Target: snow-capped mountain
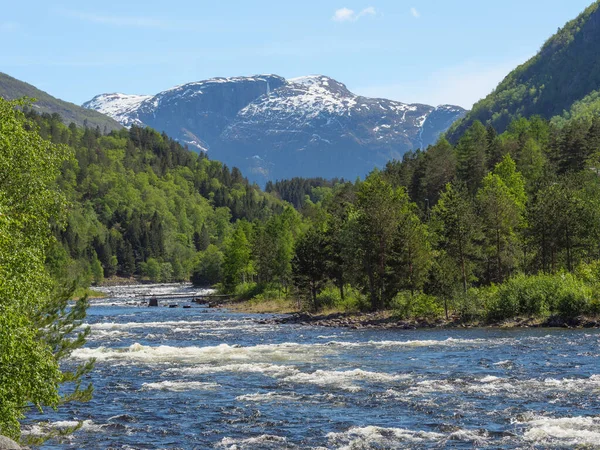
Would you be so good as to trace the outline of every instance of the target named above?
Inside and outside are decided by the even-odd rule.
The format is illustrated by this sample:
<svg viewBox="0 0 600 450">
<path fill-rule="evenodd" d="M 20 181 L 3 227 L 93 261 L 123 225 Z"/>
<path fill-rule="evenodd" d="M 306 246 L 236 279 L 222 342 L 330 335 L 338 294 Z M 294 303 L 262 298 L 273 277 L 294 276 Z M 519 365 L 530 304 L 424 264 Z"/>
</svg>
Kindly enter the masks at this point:
<svg viewBox="0 0 600 450">
<path fill-rule="evenodd" d="M 144 125 L 135 118 L 135 112 L 142 102 L 153 97 L 146 95 L 132 95 L 116 93 L 113 94 L 105 94 L 99 95 L 82 105 L 84 108 L 95 110 L 111 117 L 119 122 L 123 125 L 129 127 L 134 124 L 139 125 Z"/>
<path fill-rule="evenodd" d="M 431 145 L 456 120 L 464 116 L 467 111 L 457 106 L 445 105 L 436 107 L 358 96 L 349 91 L 344 84 L 325 76 L 317 75 L 286 80 L 276 75 L 261 75 L 250 77 L 218 78 L 178 86 L 153 96 L 139 96 L 119 94 L 101 94 L 82 106 L 107 114 L 126 126 L 145 125 L 164 132 L 197 150 L 208 151 L 211 157 L 238 167 L 253 180 L 261 181 L 299 176 L 345 177 L 351 179 L 364 175 L 377 166 L 382 167 L 389 159 L 400 158 L 407 151 Z"/>
</svg>

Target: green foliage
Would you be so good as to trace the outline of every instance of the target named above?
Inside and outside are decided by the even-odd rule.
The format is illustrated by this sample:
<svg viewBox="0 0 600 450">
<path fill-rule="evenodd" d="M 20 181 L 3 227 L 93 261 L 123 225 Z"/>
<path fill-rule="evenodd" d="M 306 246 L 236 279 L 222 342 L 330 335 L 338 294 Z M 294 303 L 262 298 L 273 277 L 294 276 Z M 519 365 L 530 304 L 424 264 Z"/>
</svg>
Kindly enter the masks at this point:
<svg viewBox="0 0 600 450">
<path fill-rule="evenodd" d="M 210 245 L 207 250 L 199 254 L 198 259 L 194 267 L 191 280 L 195 285 L 202 286 L 211 286 L 219 283 L 222 279 L 222 275 L 223 253 L 214 245 Z"/>
<path fill-rule="evenodd" d="M 366 180 L 359 185 L 356 194 L 356 201 L 350 217 L 350 225 L 353 231 L 352 235 L 353 254 L 357 256 L 358 262 L 361 266 L 359 270 L 364 275 L 358 279 L 365 293 L 370 295 L 372 309 L 382 309 L 393 297 L 394 293 L 386 282 L 388 271 L 388 265 L 399 224 L 401 212 L 408 201 L 408 197 L 404 189 L 394 189 L 383 177 L 381 173 L 375 171 L 368 176 Z"/>
<path fill-rule="evenodd" d="M 541 274 L 531 276 L 519 275 L 508 280 L 498 287 L 488 306 L 488 316 L 490 320 L 502 320 L 522 316 L 547 316 L 551 314 L 556 314 L 565 319 L 571 319 L 578 315 L 586 313 L 592 296 L 592 292 L 585 282 L 571 274 L 560 273 L 555 275 Z"/>
<path fill-rule="evenodd" d="M 432 228 L 438 241 L 439 257 L 437 261 L 437 283 L 440 292 L 448 296 L 452 294 L 459 279 L 465 294 L 472 281 L 477 281 L 474 274 L 476 262 L 479 252 L 478 242 L 480 238 L 480 224 L 475 212 L 473 203 L 470 199 L 465 185 L 460 183 L 447 185 L 441 195 L 438 204 L 433 208 L 432 221 Z"/>
<path fill-rule="evenodd" d="M 572 109 L 572 113 L 565 113 L 565 117 L 580 117 L 588 115 L 584 110 L 590 110 L 589 116 L 598 109 L 597 97 L 598 81 L 600 77 L 600 68 L 597 63 L 597 44 L 600 34 L 598 2 L 595 2 L 576 19 L 568 23 L 546 42 L 538 54 L 511 72 L 489 96 L 474 105 L 472 111 L 463 119 L 454 124 L 448 132 L 450 142 L 456 142 L 476 120 L 491 126 L 501 132 L 505 131 L 513 120 L 523 117 L 527 118 L 537 115 L 550 119 Z"/>
<path fill-rule="evenodd" d="M 284 209 L 282 202 L 260 191 L 258 187 L 248 183 L 235 168 L 231 170 L 222 164 L 194 154 L 166 136 L 153 130 L 134 127 L 104 135 L 99 130 L 81 129 L 74 125 L 65 128 L 58 116 L 27 111 L 26 115 L 45 140 L 68 146 L 76 158 L 62 165 L 59 185 L 71 203 L 65 229 L 55 229 L 57 238 L 66 252 L 67 261 L 57 264 L 71 269 L 61 277 L 71 280 L 100 283 L 105 278 L 116 276 L 128 278 L 134 276 L 165 281 L 189 279 L 198 252 L 204 252 L 212 242 L 222 249 L 235 221 L 242 219 L 252 220 L 268 218 Z"/>
<path fill-rule="evenodd" d="M 318 305 L 322 308 L 352 313 L 370 310 L 370 303 L 367 297 L 363 295 L 360 291 L 349 286 L 348 285 L 344 291 L 344 297 L 342 298 L 339 288 L 332 285 L 328 285 L 318 294 L 317 301 Z"/>
<path fill-rule="evenodd" d="M 49 226 L 60 227 L 63 222 L 66 203 L 64 195 L 56 188 L 55 183 L 64 162 L 69 160 L 70 155 L 67 149 L 43 140 L 18 109 L 24 102 L 9 102 L 0 98 L 0 433 L 18 439 L 20 435 L 19 422 L 28 404 L 41 410 L 45 407 L 57 407 L 61 401 L 88 399 L 92 389 L 79 389 L 81 377 L 89 370 L 90 365 L 84 365 L 75 372 L 60 372 L 59 361 L 69 355 L 71 350 L 83 345 L 87 331 L 70 338 L 85 315 L 87 303 L 84 299 L 68 310 L 66 296 L 59 294 L 49 270 L 58 273 L 63 254 L 57 250 Z M 58 387 L 65 382 L 75 382 L 75 390 L 61 399 Z M 45 264 L 47 256 L 51 256 L 48 269 Z"/>
<path fill-rule="evenodd" d="M 480 186 L 483 179 L 486 173 L 486 168 L 487 164 L 486 157 L 488 141 L 486 128 L 477 120 L 465 133 L 460 139 L 456 148 L 457 156 L 457 174 L 460 179 L 464 181 L 470 194 L 474 194 Z"/>
<path fill-rule="evenodd" d="M 414 294 L 404 291 L 398 294 L 394 299 L 392 303 L 392 307 L 396 315 L 405 319 L 428 319 L 432 320 L 440 318 L 444 315 L 444 307 L 439 298 L 435 296 L 425 294 L 421 292 Z"/>
<path fill-rule="evenodd" d="M 316 203 L 323 198 L 325 194 L 325 190 L 330 189 L 340 183 L 344 183 L 344 179 L 340 180 L 336 178 L 330 180 L 326 180 L 322 178 L 301 178 L 298 177 L 287 180 L 278 180 L 274 183 L 271 181 L 267 182 L 265 192 L 275 194 L 284 201 L 288 202 L 298 209 L 302 209 L 308 200 L 314 203 Z"/>
<path fill-rule="evenodd" d="M 326 275 L 326 258 L 325 254 L 326 248 L 325 236 L 322 231 L 313 227 L 298 239 L 295 249 L 295 255 L 292 261 L 292 270 L 294 283 L 299 290 L 303 293 L 308 302 L 310 309 L 317 310 L 319 307 L 318 297 L 323 287 Z"/>
<path fill-rule="evenodd" d="M 245 283 L 247 278 L 248 280 L 253 273 L 251 261 L 251 246 L 243 226 L 239 225 L 230 237 L 225 241 L 224 250 L 223 273 L 223 287 L 228 292 L 232 292 L 239 283 Z"/>
<path fill-rule="evenodd" d="M 144 263 L 142 263 L 141 271 L 143 276 L 147 277 L 150 281 L 154 282 L 158 282 L 162 281 L 161 278 L 161 265 L 158 260 L 154 258 L 150 258 Z"/>
<path fill-rule="evenodd" d="M 522 225 L 526 198 L 523 180 L 511 158 L 507 155 L 503 161 L 496 166 L 495 170 L 484 178 L 482 186 L 477 195 L 477 200 L 482 220 L 482 228 L 485 241 L 484 252 L 487 258 L 489 267 L 487 276 L 490 281 L 502 282 L 507 274 L 511 273 L 516 268 L 519 250 L 518 227 Z"/>
</svg>

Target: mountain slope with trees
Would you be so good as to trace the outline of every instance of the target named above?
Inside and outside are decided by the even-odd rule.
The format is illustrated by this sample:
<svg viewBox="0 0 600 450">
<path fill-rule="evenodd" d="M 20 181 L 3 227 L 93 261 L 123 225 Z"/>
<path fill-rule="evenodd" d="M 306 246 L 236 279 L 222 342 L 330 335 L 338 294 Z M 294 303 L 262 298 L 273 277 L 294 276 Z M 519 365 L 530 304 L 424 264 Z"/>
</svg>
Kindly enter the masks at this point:
<svg viewBox="0 0 600 450">
<path fill-rule="evenodd" d="M 75 157 L 63 165 L 59 186 L 71 204 L 65 228 L 56 231 L 59 245 L 53 248 L 48 262 L 56 277 L 63 279 L 78 279 L 83 284 L 96 283 L 113 276 L 146 278 L 155 281 L 177 281 L 188 280 L 201 253 L 211 247 L 221 250 L 234 222 L 242 219 L 247 221 L 264 220 L 284 209 L 284 203 L 249 183 L 236 168 L 230 169 L 221 163 L 191 152 L 172 139 L 151 129 L 132 126 L 129 130 L 123 129 L 104 135 L 97 129 L 81 128 L 72 124 L 67 128 L 57 115 L 39 114 L 30 109 L 25 113 L 32 127 L 44 138 L 55 144 L 67 146 Z"/>
<path fill-rule="evenodd" d="M 120 124 L 110 117 L 95 111 L 83 108 L 79 106 L 56 98 L 27 83 L 16 79 L 6 74 L 0 72 L 0 97 L 9 100 L 16 100 L 24 97 L 37 99 L 31 107 L 37 112 L 41 113 L 58 114 L 67 126 L 72 122 L 79 126 L 86 126 L 92 128 L 98 127 L 104 133 L 123 128 Z"/>
<path fill-rule="evenodd" d="M 506 130 L 512 121 L 520 117 L 528 118 L 537 115 L 547 119 L 569 113 L 574 103 L 579 102 L 579 111 L 597 100 L 600 83 L 600 64 L 597 51 L 600 40 L 600 2 L 595 2 L 576 18 L 569 22 L 544 44 L 538 54 L 509 74 L 490 95 L 477 103 L 465 118 L 455 123 L 447 133 L 450 141 L 455 142 L 476 120 L 486 125 L 491 125 L 500 133 Z"/>
</svg>

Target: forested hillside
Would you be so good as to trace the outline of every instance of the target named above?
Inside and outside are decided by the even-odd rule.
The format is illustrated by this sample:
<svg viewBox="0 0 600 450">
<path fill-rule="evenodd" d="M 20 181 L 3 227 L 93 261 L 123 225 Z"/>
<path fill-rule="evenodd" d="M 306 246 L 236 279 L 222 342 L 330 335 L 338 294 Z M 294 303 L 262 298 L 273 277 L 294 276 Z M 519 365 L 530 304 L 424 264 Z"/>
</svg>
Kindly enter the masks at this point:
<svg viewBox="0 0 600 450">
<path fill-rule="evenodd" d="M 391 161 L 383 171 L 375 170 L 363 181 L 325 185 L 304 180 L 277 183 L 268 187 L 296 201 L 296 193 L 306 193 L 299 218 L 290 212 L 270 219 L 266 224 L 238 225 L 223 254 L 221 283 L 223 291 L 260 299 L 278 297 L 303 298 L 308 309 L 331 307 L 349 310 L 393 308 L 402 317 L 453 317 L 465 320 L 500 320 L 518 316 L 559 316 L 568 321 L 579 315 L 600 313 L 600 178 L 597 169 L 600 163 L 600 116 L 590 120 L 573 120 L 559 126 L 536 117 L 513 121 L 505 133 L 500 134 L 476 121 L 454 146 L 443 139 L 423 152 L 408 153 L 401 161 Z"/>
<path fill-rule="evenodd" d="M 520 117 L 528 118 L 537 115 L 547 119 L 562 115 L 573 116 L 571 110 L 574 103 L 578 102 L 575 113 L 578 117 L 585 114 L 583 110 L 591 109 L 597 112 L 600 108 L 597 99 L 600 86 L 600 68 L 597 51 L 600 40 L 600 3 L 596 1 L 574 20 L 569 22 L 544 44 L 537 55 L 510 73 L 491 94 L 476 104 L 464 119 L 457 121 L 448 132 L 449 140 L 454 143 L 477 119 L 486 125 L 490 124 L 499 132 L 504 132 L 513 120 Z"/>
<path fill-rule="evenodd" d="M 79 126 L 87 126 L 92 128 L 99 127 L 104 133 L 123 128 L 120 124 L 108 116 L 56 98 L 43 91 L 31 85 L 0 72 L 0 97 L 9 100 L 15 100 L 25 97 L 37 100 L 31 107 L 38 113 L 59 114 L 66 124 L 74 123 Z"/>
<path fill-rule="evenodd" d="M 297 177 L 287 180 L 278 180 L 275 182 L 268 181 L 266 185 L 265 191 L 276 195 L 283 200 L 292 204 L 295 208 L 299 209 L 303 207 L 309 199 L 313 203 L 318 202 L 327 191 L 319 188 L 331 188 L 337 184 L 344 183 L 344 180 L 335 178 L 330 180 L 319 178 L 303 178 Z"/>
<path fill-rule="evenodd" d="M 314 309 L 333 304 L 350 309 L 396 308 L 406 315 L 440 315 L 446 308 L 449 315 L 503 318 L 528 312 L 537 314 L 594 312 L 597 308 L 596 279 L 600 256 L 600 183 L 596 168 L 600 162 L 600 118 L 569 120 L 557 125 L 540 118 L 514 120 L 504 134 L 475 121 L 454 146 L 443 139 L 425 151 L 410 152 L 400 161 L 391 161 L 383 171 L 374 170 L 364 181 L 293 179 L 269 184 L 267 194 L 248 182 L 239 171 L 192 153 L 162 133 L 137 127 L 104 135 L 97 129 L 65 127 L 58 116 L 27 114 L 43 138 L 72 147 L 76 160 L 64 163 L 59 185 L 71 203 L 66 227 L 57 230 L 59 242 L 47 261 L 56 277 L 95 282 L 114 275 L 162 281 L 191 280 L 200 285 L 219 285 L 224 292 L 262 299 L 287 297 L 304 300 L 307 307 Z M 558 303 L 541 292 L 538 306 L 514 304 L 509 311 L 502 286 L 530 282 L 530 277 L 548 277 L 539 282 L 556 290 L 564 281 L 577 292 L 575 305 Z"/>
<path fill-rule="evenodd" d="M 60 245 L 56 246 L 49 262 L 58 277 L 78 278 L 85 284 L 116 275 L 123 277 L 144 277 L 156 281 L 188 280 L 199 253 L 212 246 L 221 247 L 230 230 L 231 223 L 239 219 L 263 220 L 283 210 L 283 203 L 262 192 L 257 186 L 249 184 L 239 171 L 189 151 L 163 134 L 133 126 L 130 130 L 121 129 L 104 136 L 99 129 L 79 128 L 74 125 L 64 126 L 59 115 L 39 115 L 29 110 L 27 115 L 33 129 L 37 129 L 42 137 L 71 148 L 76 160 L 64 163 L 59 185 L 70 203 L 66 228 L 57 230 Z"/>
</svg>

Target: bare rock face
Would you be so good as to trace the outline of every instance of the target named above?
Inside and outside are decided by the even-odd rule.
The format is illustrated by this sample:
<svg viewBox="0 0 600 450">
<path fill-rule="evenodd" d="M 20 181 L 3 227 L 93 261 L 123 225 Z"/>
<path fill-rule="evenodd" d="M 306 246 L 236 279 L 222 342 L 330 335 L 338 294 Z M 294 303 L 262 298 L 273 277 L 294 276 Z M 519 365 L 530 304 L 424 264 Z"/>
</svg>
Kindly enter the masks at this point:
<svg viewBox="0 0 600 450">
<path fill-rule="evenodd" d="M 375 167 L 382 167 L 391 159 L 399 159 L 408 151 L 426 147 L 436 141 L 456 119 L 463 117 L 466 111 L 458 106 L 445 105 L 436 108 L 421 104 L 406 104 L 396 101 L 358 96 L 348 90 L 344 84 L 325 76 L 317 75 L 287 80 L 275 75 L 261 75 L 252 77 L 220 78 L 178 86 L 152 97 L 105 93 L 82 105 L 109 115 L 125 125 L 149 126 L 166 133 L 198 151 L 208 151 L 211 158 L 239 168 L 251 179 L 259 182 L 297 176 L 354 179 L 367 173 Z"/>
<path fill-rule="evenodd" d="M 19 450 L 23 447 L 21 447 L 14 441 L 6 437 L 2 436 L 0 436 L 0 450 Z"/>
</svg>

